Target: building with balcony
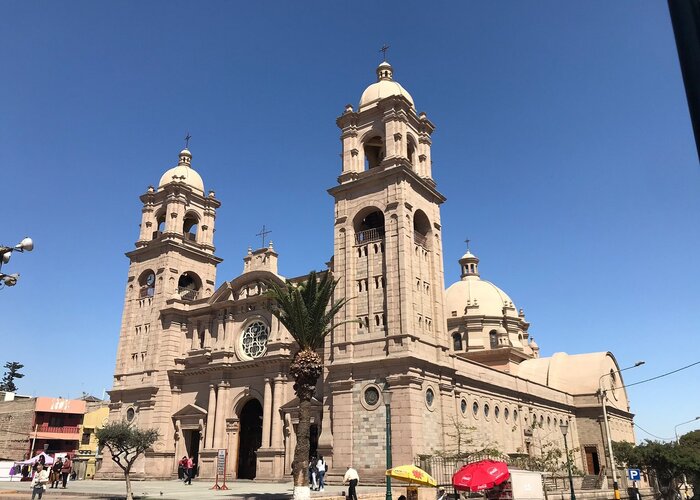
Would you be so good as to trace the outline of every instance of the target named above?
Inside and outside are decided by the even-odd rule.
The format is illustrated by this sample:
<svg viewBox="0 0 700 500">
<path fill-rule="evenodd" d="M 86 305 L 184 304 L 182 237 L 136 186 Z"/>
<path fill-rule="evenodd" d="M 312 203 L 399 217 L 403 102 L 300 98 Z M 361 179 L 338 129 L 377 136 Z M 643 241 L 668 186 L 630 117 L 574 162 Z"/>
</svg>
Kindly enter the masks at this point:
<svg viewBox="0 0 700 500">
<path fill-rule="evenodd" d="M 83 418 L 80 428 L 81 437 L 79 447 L 74 459 L 74 469 L 79 479 L 92 479 L 100 467 L 102 458 L 99 447 L 96 435 L 96 431 L 102 427 L 107 423 L 109 413 L 108 402 L 100 400 L 96 398 L 86 399 L 86 412 Z"/>
</svg>

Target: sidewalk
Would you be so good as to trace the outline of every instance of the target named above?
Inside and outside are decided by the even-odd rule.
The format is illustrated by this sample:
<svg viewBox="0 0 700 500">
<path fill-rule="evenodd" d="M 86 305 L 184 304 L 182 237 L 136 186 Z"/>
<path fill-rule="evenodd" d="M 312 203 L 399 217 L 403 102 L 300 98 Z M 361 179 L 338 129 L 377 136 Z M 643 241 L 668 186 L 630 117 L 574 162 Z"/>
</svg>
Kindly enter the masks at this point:
<svg viewBox="0 0 700 500">
<path fill-rule="evenodd" d="M 214 485 L 211 481 L 193 481 L 192 485 L 185 485 L 176 479 L 166 481 L 131 481 L 135 498 L 145 499 L 176 500 L 220 499 L 273 500 L 286 500 L 292 498 L 293 486 L 292 482 L 284 483 L 274 483 L 239 480 L 227 484 L 229 491 L 218 491 L 209 489 Z M 60 500 L 91 499 L 125 499 L 125 485 L 123 481 L 91 480 L 69 481 L 67 489 L 47 489 L 42 499 L 49 500 L 55 498 Z M 15 482 L 0 482 L 0 500 L 11 500 L 32 498 L 29 482 Z M 340 500 L 342 491 L 347 491 L 347 487 L 339 486 L 327 486 L 324 492 L 311 492 L 312 499 L 319 500 L 326 499 Z M 358 498 L 379 498 L 384 491 L 383 487 L 359 486 Z"/>
</svg>

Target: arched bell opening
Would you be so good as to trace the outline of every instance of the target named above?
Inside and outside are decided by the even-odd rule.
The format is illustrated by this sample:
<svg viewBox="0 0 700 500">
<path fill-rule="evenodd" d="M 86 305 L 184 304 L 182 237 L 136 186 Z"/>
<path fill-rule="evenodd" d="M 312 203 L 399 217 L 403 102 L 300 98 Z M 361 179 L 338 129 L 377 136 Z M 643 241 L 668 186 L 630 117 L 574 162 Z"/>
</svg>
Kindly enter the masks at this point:
<svg viewBox="0 0 700 500">
<path fill-rule="evenodd" d="M 355 243 L 360 244 L 383 239 L 385 230 L 385 225 L 384 214 L 376 208 L 372 208 L 358 214 L 355 219 L 354 223 L 355 237 Z"/>
<path fill-rule="evenodd" d="M 162 235 L 165 230 L 165 223 L 166 219 L 165 212 L 162 212 L 156 216 L 157 229 L 153 232 L 152 237 L 152 239 L 156 239 L 161 235 Z"/>
<path fill-rule="evenodd" d="M 196 241 L 199 224 L 199 219 L 197 215 L 193 213 L 187 213 L 183 221 L 183 235 L 185 240 L 192 241 Z"/>
<path fill-rule="evenodd" d="M 386 156 L 384 139 L 380 136 L 376 135 L 364 141 L 363 146 L 365 158 L 365 170 L 367 170 L 378 167 Z"/>
<path fill-rule="evenodd" d="M 202 284 L 201 280 L 198 275 L 190 271 L 181 274 L 178 280 L 178 294 L 182 300 L 195 300 L 199 298 L 199 294 Z"/>
<path fill-rule="evenodd" d="M 415 243 L 424 247 L 424 248 L 428 248 L 429 242 L 429 237 L 431 229 L 431 224 L 426 214 L 421 210 L 416 210 L 413 220 L 414 238 Z"/>
</svg>

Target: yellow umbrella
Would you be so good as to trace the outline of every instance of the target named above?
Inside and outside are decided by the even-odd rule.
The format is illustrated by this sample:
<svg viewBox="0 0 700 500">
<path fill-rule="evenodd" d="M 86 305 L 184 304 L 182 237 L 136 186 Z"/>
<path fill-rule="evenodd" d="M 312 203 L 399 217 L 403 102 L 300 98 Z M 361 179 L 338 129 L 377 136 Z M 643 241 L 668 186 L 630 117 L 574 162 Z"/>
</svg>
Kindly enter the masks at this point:
<svg viewBox="0 0 700 500">
<path fill-rule="evenodd" d="M 437 485 L 436 481 L 433 477 L 423 470 L 413 465 L 401 465 L 387 470 L 385 475 L 395 479 L 413 484 L 436 487 Z"/>
</svg>

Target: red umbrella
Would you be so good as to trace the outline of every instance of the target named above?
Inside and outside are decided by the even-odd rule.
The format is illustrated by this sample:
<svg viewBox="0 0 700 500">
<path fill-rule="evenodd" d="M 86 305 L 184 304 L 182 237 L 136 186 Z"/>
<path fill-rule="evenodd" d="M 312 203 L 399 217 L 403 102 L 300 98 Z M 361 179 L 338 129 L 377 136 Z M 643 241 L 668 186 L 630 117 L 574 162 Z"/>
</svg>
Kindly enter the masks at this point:
<svg viewBox="0 0 700 500">
<path fill-rule="evenodd" d="M 456 490 L 470 490 L 473 492 L 489 489 L 506 481 L 510 475 L 506 463 L 501 461 L 483 460 L 484 461 L 475 462 L 464 466 L 453 475 L 452 482 Z"/>
</svg>

